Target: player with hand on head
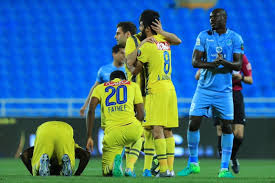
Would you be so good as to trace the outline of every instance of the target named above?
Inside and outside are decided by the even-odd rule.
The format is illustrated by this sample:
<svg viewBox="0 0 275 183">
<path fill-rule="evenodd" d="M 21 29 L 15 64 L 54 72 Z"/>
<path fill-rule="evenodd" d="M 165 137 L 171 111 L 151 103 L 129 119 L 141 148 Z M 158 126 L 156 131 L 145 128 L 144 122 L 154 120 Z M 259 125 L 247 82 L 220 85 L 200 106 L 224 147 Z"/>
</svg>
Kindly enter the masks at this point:
<svg viewBox="0 0 275 183">
<path fill-rule="evenodd" d="M 176 35 L 163 31 L 159 19 L 159 13 L 152 10 L 144 10 L 140 17 L 140 29 L 142 37 L 148 38 L 153 37 L 154 43 L 146 42 L 140 46 L 136 53 L 137 53 L 137 61 L 130 63 L 127 59 L 127 64 L 134 68 L 131 73 L 135 75 L 142 71 L 143 66 L 145 68 L 146 88 L 146 100 L 145 104 L 146 118 L 143 125 L 146 129 L 151 129 L 152 137 L 154 145 L 151 149 L 155 149 L 160 165 L 160 171 L 157 177 L 167 177 L 174 176 L 173 166 L 174 160 L 175 141 L 173 136 L 172 129 L 178 127 L 178 120 L 177 99 L 175 89 L 171 79 L 171 55 L 170 42 L 180 45 L 181 41 Z M 168 37 L 172 37 L 172 41 L 166 41 Z M 153 154 L 151 160 L 150 165 L 151 165 Z M 146 146 L 145 148 L 145 154 L 146 152 Z"/>
<path fill-rule="evenodd" d="M 189 125 L 187 135 L 189 151 L 190 151 L 189 160 L 189 164 L 185 169 L 178 173 L 179 176 L 186 176 L 200 172 L 200 168 L 198 158 L 198 149 L 200 138 L 200 126 L 203 116 L 208 116 L 208 111 L 210 107 L 221 120 L 222 136 L 222 156 L 220 172 L 219 172 L 218 177 L 225 177 L 232 178 L 233 176 L 228 167 L 231 155 L 234 137 L 231 124 L 233 119 L 232 79 L 232 70 L 240 71 L 242 65 L 243 47 L 243 41 L 241 36 L 226 27 L 227 15 L 224 9 L 214 9 L 210 15 L 210 23 L 212 28 L 213 29 L 201 32 L 197 38 L 192 58 L 192 65 L 196 68 L 201 68 L 200 74 L 201 74 L 191 105 L 189 115 Z"/>
<path fill-rule="evenodd" d="M 121 165 L 122 160 L 121 155 L 124 146 L 134 143 L 140 138 L 142 131 L 141 120 L 142 122 L 144 117 L 143 100 L 141 94 L 140 89 L 136 83 L 126 80 L 125 74 L 121 71 L 113 71 L 110 76 L 110 82 L 106 82 L 96 87 L 91 97 L 88 113 L 86 120 L 87 128 L 87 136 L 88 136 L 86 148 L 91 151 L 93 150 L 93 143 L 92 134 L 95 118 L 95 110 L 97 105 L 101 104 L 101 119 L 104 120 L 101 127 L 104 131 L 102 162 L 102 172 L 103 176 L 123 176 L 123 173 Z M 135 174 L 133 170 L 132 174 Z"/>
</svg>

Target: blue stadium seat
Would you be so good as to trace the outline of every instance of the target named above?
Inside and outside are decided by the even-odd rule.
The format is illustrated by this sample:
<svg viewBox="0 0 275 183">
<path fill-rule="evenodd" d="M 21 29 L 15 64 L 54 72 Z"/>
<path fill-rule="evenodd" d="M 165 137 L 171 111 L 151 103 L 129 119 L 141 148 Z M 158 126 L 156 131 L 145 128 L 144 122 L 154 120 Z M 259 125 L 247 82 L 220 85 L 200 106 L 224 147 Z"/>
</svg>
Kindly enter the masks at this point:
<svg viewBox="0 0 275 183">
<path fill-rule="evenodd" d="M 153 1 L 82 1 L 51 0 L 47 1 L 19 1 L 15 4 L 10 1 L 0 1 L 0 24 L 1 28 L 0 35 L 0 92 L 1 98 L 53 98 L 57 97 L 64 98 L 85 98 L 94 82 L 99 68 L 103 65 L 112 62 L 111 47 L 116 44 L 114 37 L 117 23 L 121 21 L 132 21 L 137 25 L 140 13 L 145 9 L 152 8 L 160 12 L 164 30 L 176 33 L 183 41 L 182 46 L 172 47 L 173 69 L 173 78 L 179 97 L 192 97 L 196 86 L 194 75 L 196 71 L 191 65 L 192 53 L 196 38 L 199 32 L 210 28 L 209 21 L 209 14 L 211 10 L 196 9 L 192 10 L 186 8 L 174 9 L 168 7 L 174 0 L 160 0 L 157 4 Z M 254 85 L 244 88 L 244 96 L 249 97 L 270 97 L 275 96 L 274 71 L 275 67 L 269 54 L 275 52 L 274 20 L 273 22 L 275 4 L 273 0 L 267 0 L 263 3 L 257 0 L 242 0 L 237 2 L 225 0 L 220 0 L 216 7 L 224 7 L 228 13 L 228 27 L 239 33 L 243 37 L 245 44 L 245 51 L 252 64 L 253 69 Z"/>
</svg>

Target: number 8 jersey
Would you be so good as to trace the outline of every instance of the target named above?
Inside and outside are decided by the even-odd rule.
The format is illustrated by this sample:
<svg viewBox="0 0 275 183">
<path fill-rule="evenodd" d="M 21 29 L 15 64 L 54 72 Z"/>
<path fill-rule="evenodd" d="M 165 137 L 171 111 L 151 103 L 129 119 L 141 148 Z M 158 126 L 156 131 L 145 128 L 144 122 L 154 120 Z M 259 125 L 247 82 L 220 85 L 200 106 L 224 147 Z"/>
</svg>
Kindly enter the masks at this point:
<svg viewBox="0 0 275 183">
<path fill-rule="evenodd" d="M 94 90 L 91 97 L 95 97 L 98 98 L 101 104 L 101 126 L 103 130 L 125 125 L 134 122 L 138 122 L 135 116 L 134 108 L 134 104 L 138 104 L 143 103 L 143 100 L 139 86 L 136 83 L 125 80 L 121 80 L 117 78 L 109 82 L 106 82 L 97 86 Z"/>
<path fill-rule="evenodd" d="M 155 43 L 151 43 L 147 42 L 142 45 L 138 51 L 138 55 L 137 59 L 143 63 L 144 63 L 145 72 L 146 84 L 146 88 L 150 90 L 155 87 L 151 87 L 156 83 L 166 83 L 171 80 L 171 74 L 172 70 L 171 63 L 171 54 L 170 43 L 165 40 L 164 37 L 158 34 L 153 36 L 156 40 L 156 42 Z M 159 81 L 165 81 L 167 82 L 157 82 Z"/>
</svg>

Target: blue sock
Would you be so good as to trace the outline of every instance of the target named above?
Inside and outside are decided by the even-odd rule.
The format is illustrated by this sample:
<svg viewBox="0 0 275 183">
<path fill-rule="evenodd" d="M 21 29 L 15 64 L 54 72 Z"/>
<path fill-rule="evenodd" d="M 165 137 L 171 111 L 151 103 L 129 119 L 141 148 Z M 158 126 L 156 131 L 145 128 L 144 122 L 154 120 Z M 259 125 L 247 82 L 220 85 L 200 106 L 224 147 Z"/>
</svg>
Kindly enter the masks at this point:
<svg viewBox="0 0 275 183">
<path fill-rule="evenodd" d="M 233 141 L 234 137 L 233 133 L 231 134 L 222 134 L 222 140 L 221 144 L 222 148 L 222 153 L 221 168 L 227 168 L 229 167 L 229 163 L 231 156 L 233 144 Z"/>
<path fill-rule="evenodd" d="M 190 154 L 189 156 L 188 165 L 188 167 L 190 163 L 198 163 L 198 147 L 200 139 L 200 132 L 199 130 L 195 131 L 190 131 L 188 130 L 187 134 L 188 146 Z"/>
</svg>

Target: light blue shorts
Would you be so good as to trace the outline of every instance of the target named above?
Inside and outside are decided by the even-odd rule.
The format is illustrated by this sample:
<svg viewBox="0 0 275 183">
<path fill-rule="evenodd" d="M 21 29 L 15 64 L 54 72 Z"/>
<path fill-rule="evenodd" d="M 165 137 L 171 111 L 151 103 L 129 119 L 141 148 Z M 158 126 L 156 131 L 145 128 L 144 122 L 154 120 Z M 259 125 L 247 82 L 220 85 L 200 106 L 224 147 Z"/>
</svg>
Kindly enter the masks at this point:
<svg viewBox="0 0 275 183">
<path fill-rule="evenodd" d="M 209 111 L 212 107 L 213 112 L 214 112 L 216 117 L 227 120 L 233 120 L 234 118 L 233 113 L 234 115 L 234 109 L 232 92 L 223 93 L 211 91 L 203 89 L 197 88 L 192 100 L 190 109 L 189 114 L 189 116 L 202 116 L 209 117 L 211 112 Z"/>
</svg>

